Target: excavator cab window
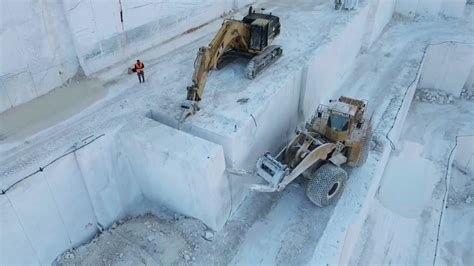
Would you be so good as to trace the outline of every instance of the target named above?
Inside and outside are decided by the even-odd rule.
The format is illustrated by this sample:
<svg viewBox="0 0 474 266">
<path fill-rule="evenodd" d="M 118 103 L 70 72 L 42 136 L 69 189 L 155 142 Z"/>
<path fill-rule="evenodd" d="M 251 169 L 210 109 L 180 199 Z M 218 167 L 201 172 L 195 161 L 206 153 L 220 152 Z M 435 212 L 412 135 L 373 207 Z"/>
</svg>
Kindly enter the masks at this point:
<svg viewBox="0 0 474 266">
<path fill-rule="evenodd" d="M 268 20 L 262 19 L 257 19 L 249 26 L 251 26 L 250 37 L 250 48 L 254 50 L 260 51 L 264 49 L 268 44 Z"/>
<path fill-rule="evenodd" d="M 336 131 L 344 131 L 348 130 L 349 124 L 349 117 L 347 117 L 335 114 L 331 114 L 328 120 L 328 127 Z"/>
</svg>

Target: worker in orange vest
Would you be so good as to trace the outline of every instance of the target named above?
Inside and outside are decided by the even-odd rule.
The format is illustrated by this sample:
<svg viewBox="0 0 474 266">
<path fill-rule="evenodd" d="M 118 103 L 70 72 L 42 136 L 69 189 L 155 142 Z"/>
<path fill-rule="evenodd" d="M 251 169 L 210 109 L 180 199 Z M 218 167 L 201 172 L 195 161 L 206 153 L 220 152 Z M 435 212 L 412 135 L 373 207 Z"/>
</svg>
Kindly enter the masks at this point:
<svg viewBox="0 0 474 266">
<path fill-rule="evenodd" d="M 144 73 L 143 68 L 144 70 L 144 64 L 138 60 L 137 60 L 135 65 L 135 69 L 140 83 L 144 83 L 145 82 Z"/>
</svg>

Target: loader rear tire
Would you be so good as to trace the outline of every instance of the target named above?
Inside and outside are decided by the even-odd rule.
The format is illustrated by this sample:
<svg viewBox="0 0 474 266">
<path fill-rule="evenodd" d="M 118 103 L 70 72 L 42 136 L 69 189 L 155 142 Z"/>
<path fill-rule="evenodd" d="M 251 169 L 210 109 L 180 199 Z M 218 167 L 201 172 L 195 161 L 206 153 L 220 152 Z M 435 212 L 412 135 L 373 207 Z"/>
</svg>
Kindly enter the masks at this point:
<svg viewBox="0 0 474 266">
<path fill-rule="evenodd" d="M 330 163 L 326 163 L 317 169 L 315 173 L 308 183 L 306 194 L 309 200 L 316 205 L 320 207 L 324 207 L 330 205 L 338 199 L 342 193 L 346 185 L 347 179 L 347 174 L 345 170 L 341 168 Z"/>
</svg>

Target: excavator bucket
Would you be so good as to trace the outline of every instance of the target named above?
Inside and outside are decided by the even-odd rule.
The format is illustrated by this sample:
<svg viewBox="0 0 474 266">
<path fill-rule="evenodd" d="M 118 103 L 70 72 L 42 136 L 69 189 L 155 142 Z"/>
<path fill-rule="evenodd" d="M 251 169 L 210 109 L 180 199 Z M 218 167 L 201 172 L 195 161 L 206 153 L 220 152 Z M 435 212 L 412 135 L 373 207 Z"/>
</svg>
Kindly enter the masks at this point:
<svg viewBox="0 0 474 266">
<path fill-rule="evenodd" d="M 182 111 L 181 115 L 179 119 L 179 125 L 181 125 L 188 117 L 194 115 L 198 110 L 199 112 L 199 107 L 197 103 L 198 102 L 187 100 L 186 100 L 181 103 L 181 107 Z"/>
</svg>

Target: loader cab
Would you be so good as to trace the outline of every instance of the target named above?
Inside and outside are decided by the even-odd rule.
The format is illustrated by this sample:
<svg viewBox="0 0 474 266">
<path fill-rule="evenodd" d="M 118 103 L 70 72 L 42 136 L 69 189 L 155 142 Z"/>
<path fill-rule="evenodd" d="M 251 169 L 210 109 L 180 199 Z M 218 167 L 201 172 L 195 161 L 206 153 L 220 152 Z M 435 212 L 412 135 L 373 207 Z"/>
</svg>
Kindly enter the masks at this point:
<svg viewBox="0 0 474 266">
<path fill-rule="evenodd" d="M 349 134 L 350 117 L 343 114 L 332 112 L 331 113 L 328 118 L 327 122 L 325 135 L 329 140 L 334 141 L 343 141 L 347 139 Z"/>
<path fill-rule="evenodd" d="M 347 131 L 349 127 L 349 117 L 341 114 L 333 113 L 329 116 L 328 121 L 328 127 L 337 132 L 340 132 Z"/>
<path fill-rule="evenodd" d="M 326 126 L 326 130 L 325 134 L 327 138 L 333 141 L 342 141 L 347 140 L 350 133 L 351 126 L 351 122 L 352 122 L 357 110 L 354 106 L 343 102 L 337 101 L 332 101 L 328 109 L 328 117 Z"/>
<path fill-rule="evenodd" d="M 280 32 L 280 24 L 279 17 L 269 14 L 259 13 L 254 10 L 251 6 L 249 9 L 249 14 L 244 17 L 242 21 L 250 27 L 250 41 L 249 46 L 251 50 L 257 51 L 261 51 L 271 44 L 274 38 L 278 36 Z"/>
</svg>

